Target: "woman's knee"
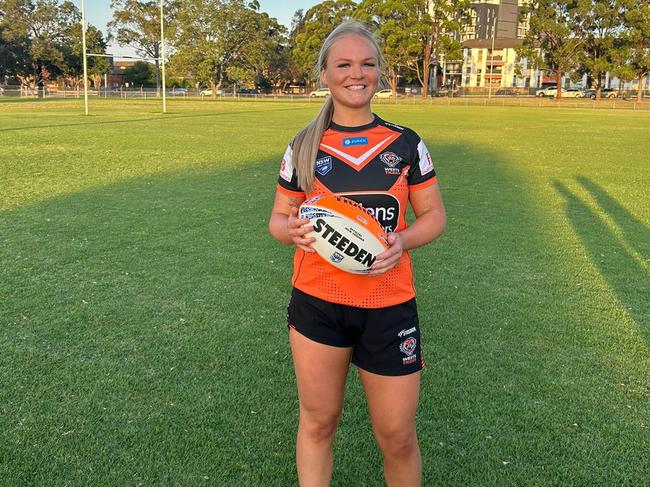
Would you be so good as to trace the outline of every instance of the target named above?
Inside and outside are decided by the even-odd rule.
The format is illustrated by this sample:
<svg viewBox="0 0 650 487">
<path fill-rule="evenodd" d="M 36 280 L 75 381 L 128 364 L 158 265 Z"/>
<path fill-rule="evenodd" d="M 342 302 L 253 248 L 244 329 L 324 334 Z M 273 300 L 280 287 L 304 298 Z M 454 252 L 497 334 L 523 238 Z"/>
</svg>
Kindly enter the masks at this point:
<svg viewBox="0 0 650 487">
<path fill-rule="evenodd" d="M 332 412 L 312 411 L 301 408 L 300 415 L 300 428 L 301 432 L 308 436 L 313 441 L 318 442 L 331 441 L 333 438 L 340 419 L 340 412 Z"/>
<path fill-rule="evenodd" d="M 418 449 L 418 442 L 414 423 L 408 425 L 398 425 L 378 427 L 374 427 L 377 442 L 384 456 L 398 460 L 404 458 L 410 458 Z"/>
</svg>

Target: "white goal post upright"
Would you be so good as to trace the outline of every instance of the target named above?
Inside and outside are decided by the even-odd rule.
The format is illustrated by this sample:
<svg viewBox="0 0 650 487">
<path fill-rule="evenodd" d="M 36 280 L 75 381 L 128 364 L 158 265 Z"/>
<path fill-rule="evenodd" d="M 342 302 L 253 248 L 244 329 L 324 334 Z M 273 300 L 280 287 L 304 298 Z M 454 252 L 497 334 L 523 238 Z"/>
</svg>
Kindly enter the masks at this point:
<svg viewBox="0 0 650 487">
<path fill-rule="evenodd" d="M 85 113 L 86 117 L 89 114 L 88 109 L 88 87 L 87 64 L 86 41 L 86 32 L 85 9 L 85 4 L 84 0 L 81 0 L 82 26 L 82 39 L 83 61 L 83 71 L 84 93 L 84 101 Z"/>
<path fill-rule="evenodd" d="M 160 56 L 162 64 L 162 89 L 163 109 L 163 113 L 166 113 L 166 105 L 165 66 L 164 36 L 163 4 L 163 0 L 160 0 L 160 30 L 161 34 L 160 45 Z"/>
<path fill-rule="evenodd" d="M 95 53 L 87 54 L 86 47 L 86 33 L 85 10 L 85 0 L 81 0 L 82 28 L 83 69 L 84 97 L 85 115 L 89 115 L 88 106 L 88 87 L 87 64 L 87 56 L 106 57 L 110 58 L 119 57 L 110 54 L 105 54 Z M 118 56 L 124 58 L 145 60 L 148 59 L 160 60 L 162 63 L 162 89 L 163 113 L 166 113 L 166 99 L 165 76 L 164 32 L 163 21 L 163 0 L 160 0 L 160 23 L 161 41 L 160 58 L 141 58 L 129 56 Z"/>
</svg>

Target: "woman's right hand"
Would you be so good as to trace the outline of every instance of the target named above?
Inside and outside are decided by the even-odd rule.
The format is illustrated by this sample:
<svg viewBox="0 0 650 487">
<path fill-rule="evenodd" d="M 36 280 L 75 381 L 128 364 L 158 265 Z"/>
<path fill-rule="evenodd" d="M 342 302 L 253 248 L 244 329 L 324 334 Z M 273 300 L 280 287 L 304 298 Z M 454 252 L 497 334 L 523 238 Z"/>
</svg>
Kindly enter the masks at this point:
<svg viewBox="0 0 650 487">
<path fill-rule="evenodd" d="M 306 218 L 298 218 L 298 208 L 294 207 L 291 207 L 287 223 L 287 228 L 289 236 L 295 245 L 302 250 L 309 253 L 313 253 L 316 251 L 308 245 L 317 240 L 312 237 L 307 238 L 305 235 L 313 230 L 313 226 L 309 225 L 310 220 Z"/>
</svg>

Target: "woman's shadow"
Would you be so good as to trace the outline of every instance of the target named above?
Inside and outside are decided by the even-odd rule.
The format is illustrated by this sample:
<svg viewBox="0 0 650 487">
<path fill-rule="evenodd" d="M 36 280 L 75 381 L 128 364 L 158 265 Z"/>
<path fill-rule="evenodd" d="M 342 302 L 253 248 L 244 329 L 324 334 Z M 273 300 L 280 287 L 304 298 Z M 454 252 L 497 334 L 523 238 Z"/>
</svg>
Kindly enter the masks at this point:
<svg viewBox="0 0 650 487">
<path fill-rule="evenodd" d="M 600 186 L 588 178 L 582 176 L 575 178 L 601 211 L 595 211 L 565 185 L 557 180 L 552 184 L 565 201 L 565 211 L 571 225 L 600 274 L 614 293 L 628 315 L 633 319 L 646 342 L 650 342 L 650 284 L 650 230 L 647 225 L 612 197 Z M 606 215 L 617 230 L 603 218 L 601 214 Z"/>
</svg>

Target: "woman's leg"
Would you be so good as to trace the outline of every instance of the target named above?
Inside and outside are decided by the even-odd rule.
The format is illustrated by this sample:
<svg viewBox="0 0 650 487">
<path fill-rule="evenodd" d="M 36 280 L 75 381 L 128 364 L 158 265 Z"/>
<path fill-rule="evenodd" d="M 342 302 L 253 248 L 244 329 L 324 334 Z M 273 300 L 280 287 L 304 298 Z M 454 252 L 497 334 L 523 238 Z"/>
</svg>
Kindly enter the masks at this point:
<svg viewBox="0 0 650 487">
<path fill-rule="evenodd" d="M 420 379 L 420 372 L 402 376 L 385 376 L 374 374 L 359 368 L 359 374 L 366 393 L 374 434 L 383 456 L 385 481 L 389 487 L 419 487 L 421 483 L 421 461 L 415 425 L 415 417 L 419 399 Z"/>
<path fill-rule="evenodd" d="M 328 487 L 332 475 L 333 465 L 332 445 L 335 431 L 339 421 L 342 409 L 344 390 L 352 349 L 347 347 L 334 347 L 318 343 L 307 338 L 291 328 L 289 334 L 297 383 L 300 406 L 300 418 L 296 446 L 296 460 L 300 487 Z"/>
</svg>

